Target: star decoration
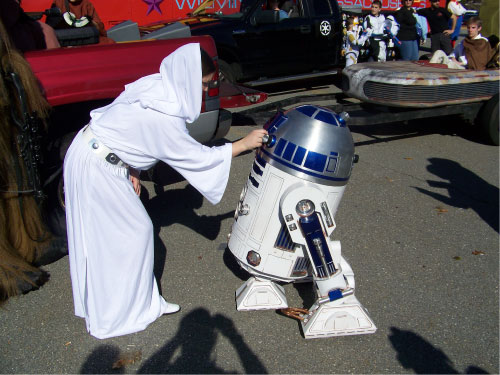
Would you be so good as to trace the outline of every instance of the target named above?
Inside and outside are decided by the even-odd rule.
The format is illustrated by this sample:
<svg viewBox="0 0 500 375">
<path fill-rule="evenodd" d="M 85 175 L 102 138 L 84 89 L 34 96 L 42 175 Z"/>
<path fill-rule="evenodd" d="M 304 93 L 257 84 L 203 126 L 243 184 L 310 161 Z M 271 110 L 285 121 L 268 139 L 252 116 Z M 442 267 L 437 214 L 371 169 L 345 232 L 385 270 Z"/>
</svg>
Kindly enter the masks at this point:
<svg viewBox="0 0 500 375">
<path fill-rule="evenodd" d="M 163 2 L 163 0 L 143 0 L 147 5 L 148 3 L 148 9 L 146 15 L 149 15 L 151 11 L 155 10 L 162 14 L 159 4 Z"/>
</svg>

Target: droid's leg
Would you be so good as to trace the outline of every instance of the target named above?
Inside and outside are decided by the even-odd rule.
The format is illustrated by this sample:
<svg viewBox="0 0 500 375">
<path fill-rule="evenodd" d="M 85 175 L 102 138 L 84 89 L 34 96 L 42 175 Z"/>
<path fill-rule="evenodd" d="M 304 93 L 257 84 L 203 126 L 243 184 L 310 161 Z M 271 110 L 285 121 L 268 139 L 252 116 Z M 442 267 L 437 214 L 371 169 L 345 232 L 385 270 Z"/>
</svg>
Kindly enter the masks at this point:
<svg viewBox="0 0 500 375">
<path fill-rule="evenodd" d="M 314 210 L 314 204 L 308 200 L 309 207 L 305 207 L 298 222 L 305 239 L 307 251 L 313 267 L 314 281 L 319 297 L 307 314 L 302 314 L 302 326 L 305 338 L 313 338 L 372 333 L 376 331 L 376 327 L 365 309 L 354 295 L 354 276 L 351 268 L 344 258 L 340 257 L 340 243 L 336 241 L 329 241 L 325 238 L 321 223 L 321 218 Z M 337 254 L 341 259 L 334 260 L 331 253 Z"/>
<path fill-rule="evenodd" d="M 236 296 L 237 310 L 241 311 L 248 310 L 279 309 L 288 307 L 284 289 L 285 288 L 270 280 L 252 277 L 236 290 Z"/>
</svg>

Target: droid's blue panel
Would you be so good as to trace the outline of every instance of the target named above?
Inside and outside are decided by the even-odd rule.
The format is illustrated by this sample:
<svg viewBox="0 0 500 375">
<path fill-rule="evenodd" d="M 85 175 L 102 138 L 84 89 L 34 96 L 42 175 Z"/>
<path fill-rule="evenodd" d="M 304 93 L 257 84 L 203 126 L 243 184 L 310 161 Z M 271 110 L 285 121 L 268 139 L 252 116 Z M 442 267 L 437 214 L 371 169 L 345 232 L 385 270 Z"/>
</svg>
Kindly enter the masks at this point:
<svg viewBox="0 0 500 375">
<path fill-rule="evenodd" d="M 285 146 L 287 142 L 285 139 L 281 138 L 282 139 L 279 139 L 278 143 L 275 149 L 274 150 L 274 154 L 278 156 L 281 156 L 285 147 Z"/>
<path fill-rule="evenodd" d="M 315 112 L 317 111 L 317 107 L 309 105 L 303 105 L 305 106 L 300 106 L 295 109 L 300 112 L 309 117 L 312 117 Z"/>
<path fill-rule="evenodd" d="M 330 173 L 335 173 L 337 166 L 337 158 L 332 158 L 331 156 L 328 160 L 328 165 L 327 163 L 326 171 Z"/>
<path fill-rule="evenodd" d="M 304 167 L 313 170 L 320 172 L 324 171 L 327 158 L 326 155 L 320 154 L 315 152 L 309 151 L 304 164 Z"/>
<path fill-rule="evenodd" d="M 297 146 L 293 143 L 292 142 L 288 142 L 288 143 L 282 157 L 287 160 L 291 160 L 292 157 L 295 150 Z"/>
<path fill-rule="evenodd" d="M 264 150 L 262 150 L 263 153 L 276 162 L 284 166 L 297 171 L 311 176 L 317 178 L 329 181 L 348 181 L 349 179 L 348 177 L 346 178 L 331 177 L 316 173 L 303 168 L 303 167 L 290 163 L 276 157 L 268 152 Z M 324 156 L 326 160 L 326 155 L 324 155 Z"/>
<path fill-rule="evenodd" d="M 270 119 L 264 126 L 264 127 L 268 132 L 270 134 L 274 133 L 282 124 L 288 120 L 288 117 L 283 114 L 282 112 L 278 112 L 275 116 Z"/>
<path fill-rule="evenodd" d="M 298 147 L 293 159 L 292 162 L 301 166 L 303 161 L 307 150 L 306 149 L 302 147 Z"/>
<path fill-rule="evenodd" d="M 337 121 L 336 120 L 331 112 L 322 111 L 320 110 L 315 117 L 315 119 L 316 119 L 323 122 L 334 125 L 337 125 Z"/>
</svg>

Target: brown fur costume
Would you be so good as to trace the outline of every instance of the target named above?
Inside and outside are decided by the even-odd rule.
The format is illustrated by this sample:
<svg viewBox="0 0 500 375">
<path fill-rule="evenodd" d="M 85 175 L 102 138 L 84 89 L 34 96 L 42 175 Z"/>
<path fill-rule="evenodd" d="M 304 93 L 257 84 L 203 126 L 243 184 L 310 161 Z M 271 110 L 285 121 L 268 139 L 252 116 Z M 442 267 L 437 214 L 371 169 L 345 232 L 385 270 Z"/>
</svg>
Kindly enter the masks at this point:
<svg viewBox="0 0 500 375">
<path fill-rule="evenodd" d="M 46 118 L 49 106 L 41 94 L 36 80 L 27 62 L 19 52 L 12 47 L 8 36 L 2 23 L 0 22 L 0 171 L 0 304 L 9 297 L 30 289 L 43 282 L 41 279 L 44 273 L 32 265 L 49 244 L 50 236 L 44 226 L 38 206 L 32 194 L 28 193 L 19 193 L 19 191 L 28 191 L 32 188 L 26 182 L 26 170 L 22 160 L 19 155 L 19 148 L 16 140 L 20 129 L 13 123 L 11 115 L 12 108 L 19 116 L 20 112 L 18 97 L 12 89 L 11 85 L 6 81 L 6 73 L 11 72 L 18 73 L 25 90 L 29 112 L 35 111 L 42 118 Z M 23 181 L 22 186 L 18 186 L 16 170 L 21 173 Z"/>
</svg>

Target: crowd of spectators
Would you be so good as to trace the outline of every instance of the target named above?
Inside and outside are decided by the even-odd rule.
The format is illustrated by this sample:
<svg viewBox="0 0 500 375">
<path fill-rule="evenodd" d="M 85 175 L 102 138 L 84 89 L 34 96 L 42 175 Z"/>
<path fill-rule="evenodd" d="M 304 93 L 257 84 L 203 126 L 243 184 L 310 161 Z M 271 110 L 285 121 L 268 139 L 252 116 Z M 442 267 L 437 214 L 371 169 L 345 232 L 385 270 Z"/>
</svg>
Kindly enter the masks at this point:
<svg viewBox="0 0 500 375">
<path fill-rule="evenodd" d="M 412 0 L 401 0 L 401 7 L 391 15 L 381 13 L 382 5 L 381 0 L 373 0 L 370 14 L 365 17 L 363 23 L 355 16 L 347 17 L 345 23 L 345 36 L 344 53 L 347 66 L 363 61 L 375 61 L 398 60 L 415 61 L 421 59 L 426 59 L 433 63 L 446 64 L 449 68 L 460 69 L 465 68 L 479 70 L 495 65 L 494 56 L 498 45 L 492 47 L 488 39 L 480 34 L 482 22 L 478 17 L 472 17 L 467 20 L 467 34 L 461 42 L 457 43 L 466 10 L 461 4 L 459 0 L 449 0 L 446 8 L 440 7 L 440 0 L 430 0 L 430 6 L 426 8 L 415 8 Z M 430 54 L 421 56 L 420 48 L 426 41 L 430 36 Z"/>
</svg>

